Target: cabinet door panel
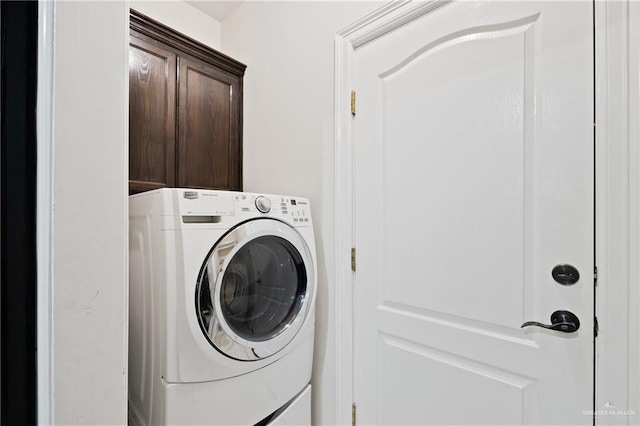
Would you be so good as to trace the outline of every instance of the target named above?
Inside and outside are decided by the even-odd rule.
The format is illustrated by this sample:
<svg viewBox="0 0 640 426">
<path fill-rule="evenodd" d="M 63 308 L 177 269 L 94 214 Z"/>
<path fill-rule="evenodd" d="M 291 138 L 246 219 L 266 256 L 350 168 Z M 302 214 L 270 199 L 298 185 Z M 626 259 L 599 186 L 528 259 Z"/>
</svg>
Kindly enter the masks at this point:
<svg viewBox="0 0 640 426">
<path fill-rule="evenodd" d="M 240 79 L 225 72 L 198 61 L 183 57 L 179 57 L 179 119 L 178 144 L 178 186 L 237 190 L 241 189 L 240 163 L 241 159 L 240 136 L 239 137 L 241 90 Z"/>
<path fill-rule="evenodd" d="M 175 54 L 158 46 L 132 36 L 130 40 L 129 59 L 130 108 L 129 125 L 130 155 L 130 192 L 137 192 L 150 189 L 175 186 L 175 90 L 176 58 Z"/>
</svg>

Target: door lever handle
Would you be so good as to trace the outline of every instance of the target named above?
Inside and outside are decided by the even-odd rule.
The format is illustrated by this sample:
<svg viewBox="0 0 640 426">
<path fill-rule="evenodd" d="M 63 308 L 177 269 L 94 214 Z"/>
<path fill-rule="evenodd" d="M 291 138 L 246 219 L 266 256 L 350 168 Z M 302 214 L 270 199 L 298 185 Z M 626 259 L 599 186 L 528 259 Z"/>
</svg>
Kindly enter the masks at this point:
<svg viewBox="0 0 640 426">
<path fill-rule="evenodd" d="M 533 321 L 526 322 L 521 325 L 521 329 L 528 326 L 535 326 L 547 329 L 569 333 L 579 330 L 580 324 L 578 317 L 574 314 L 572 312 L 559 310 L 552 313 L 550 319 L 552 324 L 544 324 Z"/>
</svg>

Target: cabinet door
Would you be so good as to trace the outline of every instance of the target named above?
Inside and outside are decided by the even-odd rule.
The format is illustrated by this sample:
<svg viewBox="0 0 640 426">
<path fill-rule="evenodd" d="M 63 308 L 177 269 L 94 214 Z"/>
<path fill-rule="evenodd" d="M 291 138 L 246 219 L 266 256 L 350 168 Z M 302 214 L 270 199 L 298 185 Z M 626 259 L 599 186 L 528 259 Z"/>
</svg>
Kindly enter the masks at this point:
<svg viewBox="0 0 640 426">
<path fill-rule="evenodd" d="M 132 193 L 158 188 L 175 186 L 175 113 L 176 55 L 170 51 L 141 39 L 131 36 L 129 54 L 129 80 L 130 84 L 129 125 L 130 163 L 129 169 L 130 189 Z"/>
<path fill-rule="evenodd" d="M 196 60 L 184 57 L 179 57 L 179 91 L 178 168 L 177 174 L 178 186 L 237 190 L 241 190 L 241 153 L 240 136 L 241 128 L 240 117 L 242 93 L 240 78 Z"/>
</svg>

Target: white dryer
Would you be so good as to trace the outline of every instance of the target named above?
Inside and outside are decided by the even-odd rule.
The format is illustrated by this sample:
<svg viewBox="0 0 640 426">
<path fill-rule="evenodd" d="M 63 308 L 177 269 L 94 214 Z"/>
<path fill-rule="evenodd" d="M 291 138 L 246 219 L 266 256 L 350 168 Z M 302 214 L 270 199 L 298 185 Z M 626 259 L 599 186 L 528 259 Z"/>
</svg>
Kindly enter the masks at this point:
<svg viewBox="0 0 640 426">
<path fill-rule="evenodd" d="M 310 381 L 312 365 L 316 284 L 316 258 L 313 226 L 308 199 L 296 197 L 191 189 L 161 189 L 131 196 L 129 204 L 130 260 L 129 405 L 131 423 L 142 425 L 310 424 Z"/>
</svg>

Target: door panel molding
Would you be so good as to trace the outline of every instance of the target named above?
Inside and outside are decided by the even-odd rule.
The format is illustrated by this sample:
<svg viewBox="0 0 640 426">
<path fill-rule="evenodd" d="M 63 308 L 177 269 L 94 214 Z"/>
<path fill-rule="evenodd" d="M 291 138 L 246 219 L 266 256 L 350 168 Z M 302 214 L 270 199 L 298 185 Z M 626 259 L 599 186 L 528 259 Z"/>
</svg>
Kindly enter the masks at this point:
<svg viewBox="0 0 640 426">
<path fill-rule="evenodd" d="M 512 329 L 491 323 L 482 322 L 449 314 L 404 304 L 393 302 L 384 302 L 377 308 L 381 311 L 386 311 L 391 312 L 396 315 L 401 315 L 417 319 L 425 323 L 429 323 L 447 327 L 449 332 L 464 332 L 473 333 L 470 335 L 482 335 L 508 342 L 528 346 L 534 348 L 538 348 L 537 342 L 529 338 L 523 338 L 521 332 L 516 332 Z"/>
<path fill-rule="evenodd" d="M 539 13 L 525 18 L 512 21 L 466 29 L 454 32 L 438 39 L 424 46 L 396 65 L 379 76 L 381 80 L 389 80 L 402 71 L 424 56 L 429 55 L 457 44 L 474 40 L 484 40 L 508 37 L 518 34 L 525 34 L 531 30 L 540 16 Z"/>
<path fill-rule="evenodd" d="M 380 338 L 380 343 L 392 347 L 406 351 L 425 358 L 429 358 L 440 363 L 449 365 L 459 369 L 497 381 L 500 381 L 508 385 L 522 389 L 537 381 L 534 377 L 530 377 L 520 374 L 514 373 L 482 363 L 470 358 L 463 357 L 457 354 L 443 351 L 420 343 L 390 335 L 381 333 Z"/>
<path fill-rule="evenodd" d="M 636 117 L 640 117 L 640 4 L 625 2 L 595 2 L 596 124 L 596 261 L 598 267 L 598 280 L 596 314 L 599 320 L 599 332 L 596 349 L 596 407 L 602 407 L 608 402 L 622 410 L 634 410 L 636 416 L 615 417 L 616 421 L 634 425 L 640 420 L 640 282 L 640 126 Z M 349 105 L 353 88 L 355 49 L 419 16 L 435 11 L 449 1 L 417 2 L 402 0 L 387 5 L 340 31 L 335 37 L 335 138 L 334 261 L 334 304 L 336 315 L 335 327 L 336 403 L 335 424 L 347 425 L 351 423 L 353 395 L 353 277 L 350 254 L 354 236 L 353 175 L 354 125 Z M 596 423 L 605 424 L 609 419 L 596 415 Z"/>
</svg>

